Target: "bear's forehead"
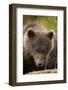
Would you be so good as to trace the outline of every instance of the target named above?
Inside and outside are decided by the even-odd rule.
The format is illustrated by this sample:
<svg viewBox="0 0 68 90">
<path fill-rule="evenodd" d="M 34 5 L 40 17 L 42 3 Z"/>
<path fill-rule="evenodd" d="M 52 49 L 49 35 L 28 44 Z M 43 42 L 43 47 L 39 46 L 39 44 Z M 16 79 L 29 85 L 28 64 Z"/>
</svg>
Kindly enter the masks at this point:
<svg viewBox="0 0 68 90">
<path fill-rule="evenodd" d="M 35 39 L 31 41 L 33 46 L 35 46 L 35 45 L 39 47 L 41 47 L 44 46 L 42 47 L 49 46 L 50 42 L 51 43 L 49 39 L 47 38 L 45 38 L 41 36 L 39 37 L 33 38 Z"/>
<path fill-rule="evenodd" d="M 44 29 L 45 28 L 41 25 L 37 23 L 28 23 L 30 24 L 26 24 L 24 27 L 25 31 L 28 31 L 30 28 L 34 31 L 43 31 Z"/>
<path fill-rule="evenodd" d="M 45 33 L 43 33 L 37 32 L 36 35 L 35 39 L 39 42 L 42 42 L 49 41 L 49 39 Z"/>
</svg>

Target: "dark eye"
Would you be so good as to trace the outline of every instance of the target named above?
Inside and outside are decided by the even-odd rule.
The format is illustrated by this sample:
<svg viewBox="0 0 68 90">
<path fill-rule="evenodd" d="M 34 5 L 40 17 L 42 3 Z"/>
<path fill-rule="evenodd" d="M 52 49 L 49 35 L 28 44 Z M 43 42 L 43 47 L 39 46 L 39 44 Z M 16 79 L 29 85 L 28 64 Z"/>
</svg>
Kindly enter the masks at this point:
<svg viewBox="0 0 68 90">
<path fill-rule="evenodd" d="M 36 48 L 36 52 L 39 53 L 45 53 L 45 50 L 37 49 Z"/>
</svg>

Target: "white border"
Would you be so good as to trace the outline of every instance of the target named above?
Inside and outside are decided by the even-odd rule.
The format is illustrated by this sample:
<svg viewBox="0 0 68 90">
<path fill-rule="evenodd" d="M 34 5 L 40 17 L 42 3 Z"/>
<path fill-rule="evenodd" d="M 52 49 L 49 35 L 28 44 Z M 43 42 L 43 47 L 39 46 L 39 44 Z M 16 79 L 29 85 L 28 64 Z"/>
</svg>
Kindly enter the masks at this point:
<svg viewBox="0 0 68 90">
<path fill-rule="evenodd" d="M 17 66 L 16 64 L 17 68 L 16 66 L 17 70 L 17 75 L 16 73 L 17 77 L 16 79 L 18 83 L 19 82 L 27 82 L 40 81 L 44 81 L 59 80 L 63 80 L 63 68 L 64 70 L 63 61 L 64 56 L 63 53 L 63 27 L 64 29 L 63 22 L 63 11 L 61 10 L 62 11 L 56 10 L 50 10 L 44 9 L 46 10 L 38 9 L 34 9 L 22 8 L 18 8 L 17 11 L 17 18 L 16 16 L 17 20 L 17 48 L 16 46 L 17 50 L 17 54 L 16 52 L 17 60 Z M 22 16 L 24 15 L 36 15 L 45 16 L 43 15 L 48 16 L 57 16 L 58 18 L 58 73 L 50 74 L 46 74 L 32 75 L 24 75 L 22 74 L 23 66 L 23 20 Z"/>
</svg>

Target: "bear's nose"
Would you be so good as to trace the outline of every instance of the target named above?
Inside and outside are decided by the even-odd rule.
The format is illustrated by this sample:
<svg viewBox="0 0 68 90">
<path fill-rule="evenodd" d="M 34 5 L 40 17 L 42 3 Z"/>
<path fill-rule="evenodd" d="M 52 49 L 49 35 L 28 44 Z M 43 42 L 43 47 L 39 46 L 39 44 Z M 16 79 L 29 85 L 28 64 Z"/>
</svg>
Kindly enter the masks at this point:
<svg viewBox="0 0 68 90">
<path fill-rule="evenodd" d="M 40 67 L 42 67 L 42 64 L 40 63 L 37 65 Z"/>
</svg>

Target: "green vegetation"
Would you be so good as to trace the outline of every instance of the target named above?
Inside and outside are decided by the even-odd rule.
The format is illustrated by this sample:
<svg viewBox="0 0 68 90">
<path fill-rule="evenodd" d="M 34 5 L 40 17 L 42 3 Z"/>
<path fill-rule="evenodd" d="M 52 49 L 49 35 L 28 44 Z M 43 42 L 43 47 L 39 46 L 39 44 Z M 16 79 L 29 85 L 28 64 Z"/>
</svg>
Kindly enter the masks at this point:
<svg viewBox="0 0 68 90">
<path fill-rule="evenodd" d="M 55 30 L 56 32 L 57 28 L 57 21 L 58 21 L 56 16 L 34 16 L 28 15 L 24 15 L 23 18 L 23 22 L 24 24 L 29 21 L 35 21 L 40 22 L 43 26 L 49 30 Z"/>
</svg>

